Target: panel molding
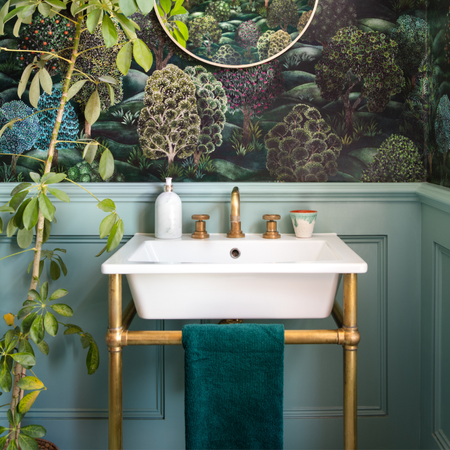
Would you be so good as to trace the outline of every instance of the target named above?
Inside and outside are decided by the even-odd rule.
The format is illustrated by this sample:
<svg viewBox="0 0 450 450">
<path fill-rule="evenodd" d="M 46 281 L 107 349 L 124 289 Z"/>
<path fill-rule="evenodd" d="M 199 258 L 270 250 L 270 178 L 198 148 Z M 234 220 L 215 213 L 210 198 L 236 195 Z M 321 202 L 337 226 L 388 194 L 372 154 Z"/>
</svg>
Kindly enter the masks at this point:
<svg viewBox="0 0 450 450">
<path fill-rule="evenodd" d="M 450 250 L 434 241 L 433 246 L 433 284 L 432 297 L 434 314 L 433 321 L 434 332 L 433 347 L 432 353 L 433 357 L 432 367 L 433 373 L 433 419 L 432 424 L 433 436 L 442 449 L 446 450 L 450 450 L 450 440 L 441 427 L 441 415 L 442 395 L 441 388 L 443 380 L 441 376 L 442 360 L 441 352 L 444 346 L 449 344 L 442 342 L 442 306 L 444 298 L 442 290 L 442 283 L 443 277 L 449 277 L 443 272 L 442 265 L 442 260 L 444 256 L 450 258 Z"/>
<path fill-rule="evenodd" d="M 310 200 L 327 202 L 332 201 L 351 201 L 414 202 L 418 200 L 416 193 L 420 185 L 428 183 L 293 183 L 247 182 L 208 182 L 190 183 L 174 183 L 175 189 L 182 201 L 188 203 L 229 202 L 232 188 L 239 183 L 242 203 L 257 202 L 275 202 L 298 201 L 300 194 L 305 201 Z M 147 203 L 155 201 L 157 196 L 162 192 L 163 182 L 159 183 L 82 183 L 83 186 L 99 198 L 112 198 L 117 203 Z M 97 201 L 77 186 L 62 183 L 59 188 L 64 190 L 70 197 L 71 202 L 86 203 L 97 203 Z M 18 183 L 0 183 L 0 202 L 5 203 L 10 200 L 10 192 Z M 51 199 L 56 203 L 61 201 L 57 199 Z"/>
<path fill-rule="evenodd" d="M 379 364 L 380 370 L 380 384 L 379 388 L 380 394 L 378 405 L 358 405 L 358 416 L 375 416 L 380 417 L 387 416 L 388 412 L 388 397 L 387 380 L 388 376 L 387 365 L 387 274 L 388 267 L 387 254 L 387 236 L 383 235 L 358 235 L 346 236 L 340 235 L 339 237 L 348 244 L 372 244 L 376 246 L 378 258 L 377 261 L 377 270 L 378 276 L 376 284 L 378 285 L 377 300 L 379 319 L 377 326 L 378 330 L 377 342 L 379 342 L 380 354 Z M 320 407 L 300 407 L 288 408 L 284 408 L 284 418 L 320 418 L 343 417 L 343 408 L 339 407 L 326 406 Z"/>
<path fill-rule="evenodd" d="M 155 368 L 156 386 L 148 387 L 156 390 L 156 404 L 154 408 L 141 408 L 123 409 L 123 420 L 163 420 L 165 416 L 165 392 L 164 375 L 165 359 L 164 346 L 157 346 L 157 361 Z M 88 409 L 90 408 L 33 408 L 26 415 L 26 419 L 51 420 L 95 419 L 108 419 L 108 408 Z M 104 245 L 105 241 L 96 236 L 70 235 L 55 235 L 49 237 L 47 243 L 55 245 L 69 244 L 99 244 Z M 8 244 L 16 240 L 15 236 L 9 238 L 5 235 L 0 235 L 0 244 Z M 157 331 L 164 330 L 164 320 L 155 320 Z M 6 420 L 6 410 L 0 413 L 0 419 Z M 124 243 L 132 237 L 131 235 L 125 235 L 122 241 Z M 126 351 L 126 346 L 123 351 Z M 124 378 L 124 385 L 126 381 Z"/>
</svg>

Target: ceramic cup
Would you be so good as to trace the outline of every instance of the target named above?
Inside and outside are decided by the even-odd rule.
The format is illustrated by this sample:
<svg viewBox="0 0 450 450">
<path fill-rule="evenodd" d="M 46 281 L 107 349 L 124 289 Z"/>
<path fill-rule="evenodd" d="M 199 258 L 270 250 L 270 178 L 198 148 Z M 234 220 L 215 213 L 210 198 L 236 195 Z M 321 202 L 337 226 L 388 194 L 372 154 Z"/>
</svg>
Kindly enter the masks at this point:
<svg viewBox="0 0 450 450">
<path fill-rule="evenodd" d="M 292 220 L 293 225 L 295 234 L 297 238 L 308 238 L 312 236 L 317 215 L 317 211 L 307 210 L 295 210 L 289 212 Z"/>
</svg>

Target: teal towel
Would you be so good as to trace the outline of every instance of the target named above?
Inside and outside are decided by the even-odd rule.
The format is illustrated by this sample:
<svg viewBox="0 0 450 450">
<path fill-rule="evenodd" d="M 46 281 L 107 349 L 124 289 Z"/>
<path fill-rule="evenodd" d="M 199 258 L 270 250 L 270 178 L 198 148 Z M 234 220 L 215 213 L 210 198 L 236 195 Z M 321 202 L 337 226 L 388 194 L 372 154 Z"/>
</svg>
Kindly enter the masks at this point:
<svg viewBox="0 0 450 450">
<path fill-rule="evenodd" d="M 182 336 L 183 346 L 185 350 L 185 406 L 186 450 L 262 449 L 283 449 L 283 384 L 284 362 L 284 325 L 235 324 L 223 325 L 204 324 L 183 326 Z"/>
</svg>

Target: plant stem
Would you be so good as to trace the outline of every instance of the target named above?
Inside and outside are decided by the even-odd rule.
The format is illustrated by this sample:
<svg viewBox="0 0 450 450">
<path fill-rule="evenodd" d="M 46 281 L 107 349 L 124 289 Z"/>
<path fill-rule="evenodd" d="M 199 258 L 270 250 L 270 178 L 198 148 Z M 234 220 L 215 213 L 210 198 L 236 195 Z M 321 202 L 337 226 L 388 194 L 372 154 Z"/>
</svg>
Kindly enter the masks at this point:
<svg viewBox="0 0 450 450">
<path fill-rule="evenodd" d="M 61 100 L 59 105 L 50 143 L 44 171 L 44 175 L 50 172 L 54 160 L 57 165 L 57 155 L 56 146 L 58 133 L 60 128 L 67 99 L 67 95 L 69 90 L 71 78 L 77 57 L 83 16 L 79 14 L 76 19 L 76 28 L 72 53 L 62 90 Z M 45 219 L 40 209 L 39 211 L 36 234 L 35 251 L 30 289 L 36 289 L 39 278 L 39 267 L 43 240 L 44 226 Z M 25 375 L 26 371 L 20 364 L 15 363 L 13 388 L 12 390 L 11 411 L 14 416 L 15 409 L 20 400 L 23 396 L 23 391 L 17 386 L 17 382 Z M 17 440 L 19 432 L 19 427 L 17 427 L 17 432 L 15 438 Z"/>
</svg>

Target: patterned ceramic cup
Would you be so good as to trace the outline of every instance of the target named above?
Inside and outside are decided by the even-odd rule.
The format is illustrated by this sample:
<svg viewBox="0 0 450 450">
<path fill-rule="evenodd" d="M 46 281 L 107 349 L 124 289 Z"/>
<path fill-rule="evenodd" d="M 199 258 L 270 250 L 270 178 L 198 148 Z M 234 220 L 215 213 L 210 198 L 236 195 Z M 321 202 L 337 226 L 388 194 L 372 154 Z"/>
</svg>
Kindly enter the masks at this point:
<svg viewBox="0 0 450 450">
<path fill-rule="evenodd" d="M 293 225 L 295 234 L 297 238 L 308 238 L 312 236 L 317 215 L 317 211 L 307 210 L 295 210 L 289 212 L 292 220 Z"/>
</svg>

